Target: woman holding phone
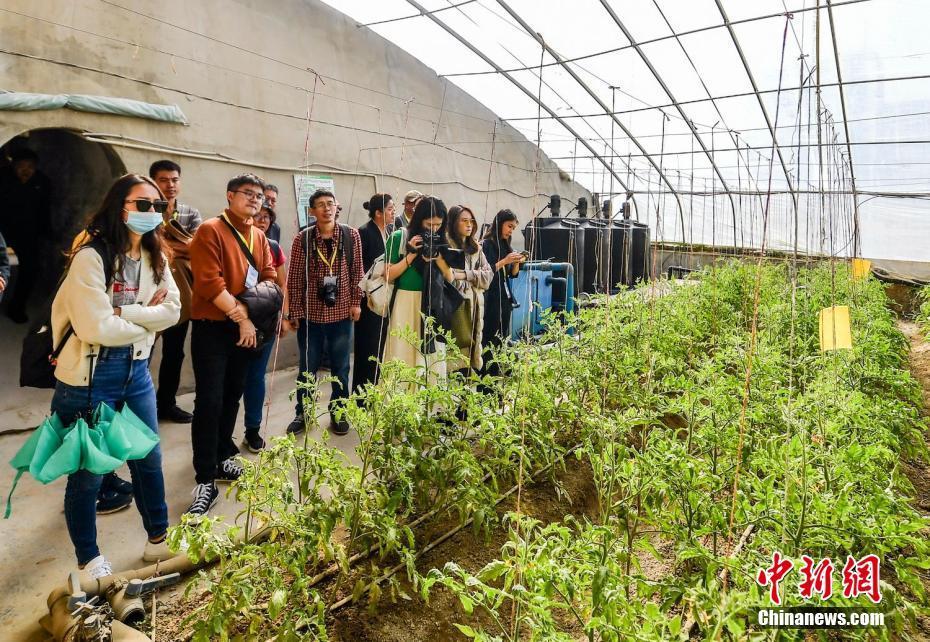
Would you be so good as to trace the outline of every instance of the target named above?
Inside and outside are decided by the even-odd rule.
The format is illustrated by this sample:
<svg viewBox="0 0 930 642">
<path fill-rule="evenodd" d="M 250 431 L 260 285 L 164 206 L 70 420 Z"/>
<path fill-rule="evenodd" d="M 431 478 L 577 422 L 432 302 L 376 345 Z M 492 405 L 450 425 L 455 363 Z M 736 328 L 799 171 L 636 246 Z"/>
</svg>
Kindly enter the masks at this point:
<svg viewBox="0 0 930 642">
<path fill-rule="evenodd" d="M 527 256 L 512 249 L 511 240 L 514 231 L 518 225 L 518 219 L 510 209 L 503 209 L 496 214 L 482 241 L 482 249 L 488 262 L 494 271 L 494 277 L 485 294 L 485 311 L 482 344 L 485 350 L 484 360 L 485 372 L 494 375 L 500 375 L 500 369 L 490 361 L 491 350 L 509 340 L 511 329 L 511 320 L 513 305 L 510 280 L 519 274 L 520 264 L 526 260 Z"/>
</svg>

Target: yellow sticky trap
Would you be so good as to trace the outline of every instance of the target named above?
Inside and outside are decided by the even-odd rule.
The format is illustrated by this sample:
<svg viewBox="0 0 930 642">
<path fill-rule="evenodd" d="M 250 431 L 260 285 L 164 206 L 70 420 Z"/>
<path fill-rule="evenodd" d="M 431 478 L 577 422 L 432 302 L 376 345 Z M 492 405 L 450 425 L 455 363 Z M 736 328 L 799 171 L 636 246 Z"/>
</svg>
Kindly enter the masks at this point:
<svg viewBox="0 0 930 642">
<path fill-rule="evenodd" d="M 851 349 L 852 347 L 849 311 L 849 306 L 833 306 L 835 307 L 821 309 L 819 317 L 820 344 L 822 352 L 841 349 Z"/>
<path fill-rule="evenodd" d="M 867 259 L 854 258 L 851 265 L 852 271 L 852 278 L 855 280 L 860 280 L 867 277 L 870 273 L 871 269 L 871 261 Z"/>
</svg>

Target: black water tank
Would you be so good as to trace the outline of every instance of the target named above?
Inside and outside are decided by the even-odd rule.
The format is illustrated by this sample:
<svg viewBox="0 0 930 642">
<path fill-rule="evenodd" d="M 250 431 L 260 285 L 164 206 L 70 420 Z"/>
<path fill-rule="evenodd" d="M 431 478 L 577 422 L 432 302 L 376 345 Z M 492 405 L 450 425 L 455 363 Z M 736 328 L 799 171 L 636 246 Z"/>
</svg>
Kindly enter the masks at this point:
<svg viewBox="0 0 930 642">
<path fill-rule="evenodd" d="M 648 267 L 650 239 L 650 230 L 646 224 L 630 220 L 614 220 L 612 225 L 610 277 L 609 282 L 612 288 L 616 290 L 618 283 L 622 286 L 631 287 L 637 283 L 648 278 L 649 271 Z"/>
<path fill-rule="evenodd" d="M 608 251 L 610 240 L 610 226 L 609 221 L 602 219 L 583 219 L 582 227 L 583 231 L 584 256 L 584 267 L 581 277 L 576 277 L 581 292 L 592 294 L 607 292 L 606 269 L 609 255 Z"/>
<path fill-rule="evenodd" d="M 585 261 L 585 248 L 583 224 L 586 219 L 571 219 L 559 217 L 538 217 L 526 225 L 523 231 L 526 249 L 531 252 L 531 259 L 571 263 L 574 269 L 575 297 L 581 291 L 580 284 L 583 277 Z M 565 293 L 563 284 L 554 283 L 553 300 L 564 300 Z"/>
<path fill-rule="evenodd" d="M 591 221 L 585 230 L 586 262 L 584 291 L 594 293 L 616 292 L 621 288 L 630 287 L 647 278 L 648 272 L 648 253 L 650 233 L 647 225 L 636 221 L 617 219 L 610 221 L 600 219 Z"/>
<path fill-rule="evenodd" d="M 630 270 L 628 276 L 629 281 L 628 285 L 633 285 L 641 281 L 648 280 L 650 272 L 649 268 L 650 254 L 650 231 L 647 224 L 635 221 L 625 221 L 631 225 L 632 231 L 631 253 L 629 266 Z"/>
</svg>

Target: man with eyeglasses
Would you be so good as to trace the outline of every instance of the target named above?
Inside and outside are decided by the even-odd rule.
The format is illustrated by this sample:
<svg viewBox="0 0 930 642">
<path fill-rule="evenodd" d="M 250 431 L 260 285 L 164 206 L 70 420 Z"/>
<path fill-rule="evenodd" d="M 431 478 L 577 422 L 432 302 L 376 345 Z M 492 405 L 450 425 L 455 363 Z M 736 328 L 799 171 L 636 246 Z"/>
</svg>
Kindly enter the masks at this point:
<svg viewBox="0 0 930 642">
<path fill-rule="evenodd" d="M 277 213 L 276 207 L 279 191 L 278 186 L 269 183 L 265 185 L 264 194 L 264 205 L 273 212 Z M 280 244 L 280 239 L 281 231 L 280 227 L 274 219 L 270 225 L 266 233 L 266 237 Z"/>
<path fill-rule="evenodd" d="M 192 331 L 191 350 L 195 381 L 195 404 L 191 431 L 196 485 L 193 491 L 193 500 L 186 513 L 202 517 L 215 503 L 218 496 L 216 482 L 234 482 L 242 474 L 242 466 L 234 459 L 239 451 L 232 438 L 249 363 L 254 354 L 251 349 L 257 346 L 256 328 L 249 318 L 248 309 L 235 297 L 263 281 L 274 281 L 276 274 L 266 236 L 253 230 L 253 220 L 263 204 L 265 183 L 252 173 L 233 177 L 227 184 L 227 207 L 218 217 L 205 221 L 198 229 L 190 246 L 191 265 L 194 276 L 191 307 Z"/>
<path fill-rule="evenodd" d="M 338 412 L 349 393 L 349 379 L 352 323 L 359 319 L 361 312 L 361 291 L 357 285 L 363 276 L 361 242 L 358 231 L 336 222 L 338 203 L 333 192 L 319 188 L 309 199 L 309 207 L 316 217 L 315 224 L 301 231 L 293 242 L 287 279 L 288 307 L 285 317 L 291 328 L 297 331 L 299 354 L 298 383 L 303 376 L 314 377 L 321 366 L 325 344 L 328 348 L 331 371 L 337 380 L 333 385 L 330 400 L 331 429 L 335 435 L 345 435 L 349 430 L 349 424 Z M 301 433 L 307 428 L 304 407 L 306 391 L 298 386 L 295 419 L 287 427 L 287 433 Z"/>
<path fill-rule="evenodd" d="M 168 202 L 168 207 L 163 215 L 164 223 L 163 234 L 165 242 L 172 250 L 171 271 L 181 293 L 182 312 L 179 323 L 161 334 L 162 354 L 158 375 L 157 410 L 159 420 L 183 424 L 191 423 L 193 415 L 177 406 L 176 399 L 184 357 L 184 345 L 188 334 L 192 283 L 193 277 L 190 266 L 189 246 L 195 232 L 202 222 L 202 216 L 197 209 L 178 201 L 181 188 L 181 166 L 170 160 L 165 159 L 156 161 L 150 166 L 149 175 L 159 187 Z"/>
</svg>

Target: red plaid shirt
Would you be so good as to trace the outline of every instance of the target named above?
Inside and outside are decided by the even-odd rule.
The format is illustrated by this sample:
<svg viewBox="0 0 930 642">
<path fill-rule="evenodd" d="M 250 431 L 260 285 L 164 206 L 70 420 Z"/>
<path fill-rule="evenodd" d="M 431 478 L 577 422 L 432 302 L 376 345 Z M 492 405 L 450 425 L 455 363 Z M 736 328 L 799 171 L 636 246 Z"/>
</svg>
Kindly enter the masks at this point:
<svg viewBox="0 0 930 642">
<path fill-rule="evenodd" d="M 350 237 L 346 242 L 351 242 L 354 248 L 352 266 L 348 266 L 342 242 L 342 227 L 336 224 L 332 239 L 332 247 L 321 238 L 313 226 L 296 235 L 292 245 L 287 278 L 288 300 L 288 312 L 292 320 L 305 319 L 314 323 L 329 323 L 341 321 L 350 317 L 350 308 L 360 306 L 361 291 L 358 285 L 363 276 L 361 241 L 357 230 L 349 228 Z M 329 269 L 321 258 L 319 252 L 328 260 L 333 253 L 333 248 L 339 248 L 333 267 L 333 274 L 338 277 L 338 293 L 335 306 L 327 307 L 318 295 L 324 276 L 329 274 Z M 305 244 L 309 246 L 310 260 L 306 257 Z"/>
</svg>

